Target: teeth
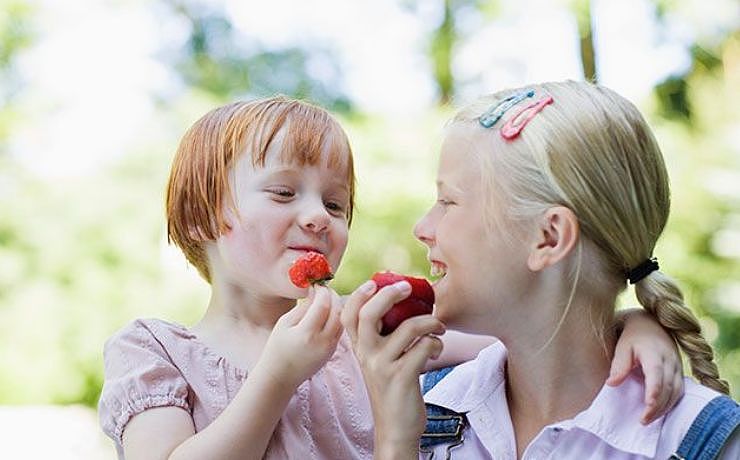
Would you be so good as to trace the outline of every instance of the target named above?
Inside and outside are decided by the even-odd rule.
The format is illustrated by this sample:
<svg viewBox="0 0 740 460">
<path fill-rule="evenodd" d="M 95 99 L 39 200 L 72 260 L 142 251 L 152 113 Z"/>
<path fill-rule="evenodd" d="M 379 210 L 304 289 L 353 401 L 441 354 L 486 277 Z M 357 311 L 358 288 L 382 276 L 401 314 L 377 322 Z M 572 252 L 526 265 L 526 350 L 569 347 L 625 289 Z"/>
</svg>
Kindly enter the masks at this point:
<svg viewBox="0 0 740 460">
<path fill-rule="evenodd" d="M 431 263 L 430 273 L 432 277 L 440 277 L 445 275 L 446 273 L 446 267 L 440 264 L 436 263 Z"/>
</svg>

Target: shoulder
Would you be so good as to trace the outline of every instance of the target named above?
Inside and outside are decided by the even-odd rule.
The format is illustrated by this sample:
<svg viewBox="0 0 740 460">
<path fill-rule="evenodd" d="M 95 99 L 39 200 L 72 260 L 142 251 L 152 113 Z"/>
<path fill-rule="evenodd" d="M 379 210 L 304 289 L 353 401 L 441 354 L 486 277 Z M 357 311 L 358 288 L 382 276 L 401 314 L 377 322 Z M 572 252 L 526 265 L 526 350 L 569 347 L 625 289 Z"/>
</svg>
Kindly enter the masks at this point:
<svg viewBox="0 0 740 460">
<path fill-rule="evenodd" d="M 716 398 L 723 395 L 718 392 L 697 383 L 686 376 L 684 380 L 685 384 L 685 389 L 684 396 L 676 405 L 664 418 L 660 436 L 661 440 L 660 445 L 674 449 L 678 447 L 688 432 L 693 422 L 705 408 L 711 402 Z"/>
<path fill-rule="evenodd" d="M 482 350 L 475 359 L 458 365 L 437 382 L 424 396 L 425 402 L 448 408 L 460 412 L 469 411 L 483 403 L 504 381 L 504 365 L 506 361 L 506 350 L 501 342 L 496 342 Z"/>
<path fill-rule="evenodd" d="M 180 339 L 188 339 L 194 336 L 183 326 L 173 323 L 157 319 L 136 319 L 120 329 L 116 332 L 105 342 L 104 349 L 104 356 L 118 349 L 129 350 L 136 348 L 144 348 L 154 351 L 160 349 L 164 350 L 177 344 Z"/>
<path fill-rule="evenodd" d="M 104 369 L 105 379 L 98 405 L 100 421 L 104 431 L 119 444 L 124 428 L 131 417 L 152 407 L 177 406 L 189 411 L 188 395 L 189 387 L 178 366 L 173 361 L 171 353 L 176 346 L 176 337 L 187 332 L 185 328 L 159 320 L 138 319 L 130 323 L 118 331 L 106 342 L 104 352 Z"/>
<path fill-rule="evenodd" d="M 664 429 L 676 429 L 683 426 L 687 429 L 704 407 L 717 397 L 722 395 L 721 393 L 699 384 L 685 376 L 684 381 L 685 388 L 683 397 L 676 405 L 666 416 L 664 424 Z"/>
<path fill-rule="evenodd" d="M 114 333 L 107 342 L 114 341 L 131 337 L 164 337 L 168 335 L 188 337 L 194 336 L 189 332 L 187 328 L 179 324 L 155 318 L 139 318 L 132 321 Z"/>
</svg>

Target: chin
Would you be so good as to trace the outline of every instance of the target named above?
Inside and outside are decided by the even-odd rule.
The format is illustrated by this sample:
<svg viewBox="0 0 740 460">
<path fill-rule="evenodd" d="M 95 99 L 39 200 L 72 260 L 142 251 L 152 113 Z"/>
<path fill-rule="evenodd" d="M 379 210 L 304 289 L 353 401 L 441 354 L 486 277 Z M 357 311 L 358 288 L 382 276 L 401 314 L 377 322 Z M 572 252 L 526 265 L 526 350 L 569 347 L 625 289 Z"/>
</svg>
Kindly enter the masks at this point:
<svg viewBox="0 0 740 460">
<path fill-rule="evenodd" d="M 477 323 L 473 324 L 469 324 L 470 320 L 466 320 L 465 313 L 465 306 L 460 302 L 453 304 L 447 302 L 445 298 L 440 298 L 435 304 L 433 315 L 444 324 L 449 329 L 461 332 L 481 334 L 479 328 L 485 328 L 486 325 Z"/>
<path fill-rule="evenodd" d="M 455 323 L 455 315 L 450 311 L 449 306 L 442 298 L 435 303 L 434 308 L 433 315 L 439 320 L 443 322 L 445 326 L 449 326 Z"/>
</svg>

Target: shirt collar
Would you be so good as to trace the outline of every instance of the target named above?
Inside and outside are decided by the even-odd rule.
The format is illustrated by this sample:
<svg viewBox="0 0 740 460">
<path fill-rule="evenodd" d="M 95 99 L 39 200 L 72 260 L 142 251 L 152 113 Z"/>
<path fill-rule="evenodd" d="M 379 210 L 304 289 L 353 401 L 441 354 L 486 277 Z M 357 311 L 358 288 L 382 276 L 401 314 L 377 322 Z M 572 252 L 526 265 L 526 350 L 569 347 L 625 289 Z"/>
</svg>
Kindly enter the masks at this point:
<svg viewBox="0 0 740 460">
<path fill-rule="evenodd" d="M 590 406 L 572 419 L 550 425 L 545 428 L 578 429 L 590 432 L 615 448 L 627 452 L 650 457 L 655 456 L 664 418 L 660 417 L 647 426 L 640 424 L 640 418 L 645 406 L 643 402 L 645 389 L 642 376 L 633 373 L 618 388 L 604 385 Z M 482 350 L 476 359 L 459 365 L 424 395 L 425 402 L 441 406 L 463 414 L 476 409 L 482 404 L 504 383 L 504 374 L 506 358 L 506 350 L 502 343 L 497 342 Z"/>
<path fill-rule="evenodd" d="M 506 350 L 501 342 L 497 342 L 482 350 L 474 360 L 463 363 L 457 366 L 436 385 L 424 395 L 425 402 L 445 407 L 454 411 L 462 413 L 473 410 L 486 400 L 491 394 L 495 392 L 499 385 L 504 384 L 504 366 L 506 359 Z"/>
<path fill-rule="evenodd" d="M 664 419 L 664 415 L 647 425 L 641 425 L 640 419 L 645 407 L 643 402 L 645 389 L 642 376 L 633 372 L 618 388 L 604 385 L 590 406 L 570 420 L 551 425 L 566 428 L 578 428 L 592 433 L 615 448 L 624 451 L 650 457 L 655 456 Z"/>
</svg>

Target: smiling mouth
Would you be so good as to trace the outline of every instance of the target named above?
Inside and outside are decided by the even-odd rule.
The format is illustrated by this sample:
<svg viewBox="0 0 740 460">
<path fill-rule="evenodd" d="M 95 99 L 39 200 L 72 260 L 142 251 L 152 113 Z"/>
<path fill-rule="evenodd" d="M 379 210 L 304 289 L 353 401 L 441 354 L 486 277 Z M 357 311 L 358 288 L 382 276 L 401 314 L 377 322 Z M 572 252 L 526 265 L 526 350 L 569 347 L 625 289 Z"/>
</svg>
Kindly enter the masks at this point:
<svg viewBox="0 0 740 460">
<path fill-rule="evenodd" d="M 306 246 L 290 246 L 289 249 L 297 251 L 306 252 L 316 252 L 325 255 L 324 252 L 314 247 Z"/>
<path fill-rule="evenodd" d="M 446 265 L 440 262 L 436 261 L 431 261 L 430 271 L 430 275 L 435 281 L 439 281 L 441 279 L 446 275 L 447 269 Z"/>
</svg>

